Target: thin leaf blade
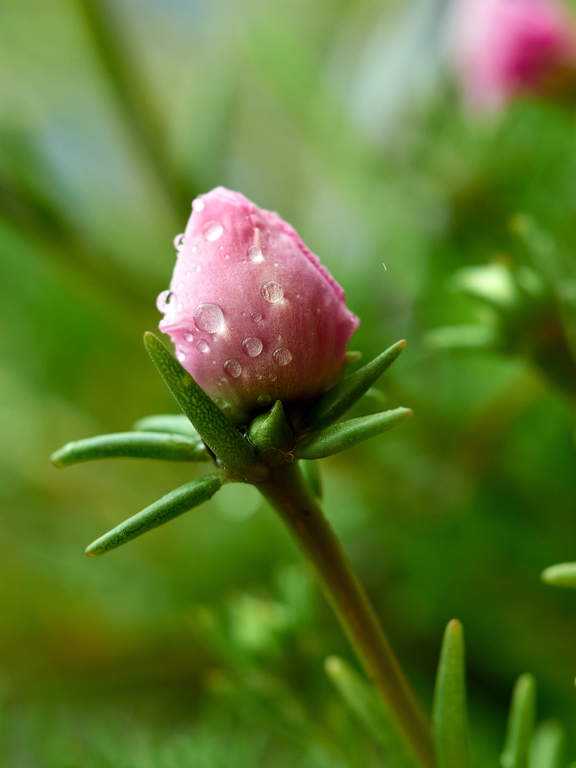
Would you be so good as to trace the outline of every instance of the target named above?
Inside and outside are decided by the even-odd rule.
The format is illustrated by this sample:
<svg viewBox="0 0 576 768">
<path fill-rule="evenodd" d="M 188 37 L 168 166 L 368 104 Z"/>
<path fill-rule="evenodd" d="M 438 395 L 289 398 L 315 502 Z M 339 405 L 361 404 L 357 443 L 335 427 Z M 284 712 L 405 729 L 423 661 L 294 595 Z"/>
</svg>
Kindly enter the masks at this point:
<svg viewBox="0 0 576 768">
<path fill-rule="evenodd" d="M 199 386 L 165 346 L 154 334 L 147 332 L 144 337 L 146 347 L 161 376 L 184 413 L 209 447 L 225 467 L 250 479 L 258 479 L 263 473 L 263 468 L 259 464 L 256 453 L 248 442 L 223 412 Z"/>
<path fill-rule="evenodd" d="M 221 487 L 223 481 L 219 475 L 213 474 L 191 482 L 178 488 L 119 525 L 96 540 L 86 548 L 86 554 L 92 558 L 104 554 L 177 517 L 210 499 Z"/>
<path fill-rule="evenodd" d="M 560 563 L 549 567 L 542 572 L 541 578 L 544 583 L 554 586 L 569 588 L 576 588 L 576 562 L 569 562 L 565 563 Z"/>
<path fill-rule="evenodd" d="M 432 724 L 438 768 L 467 768 L 470 764 L 468 746 L 468 723 L 466 703 L 465 670 L 465 649 L 462 625 L 458 620 L 451 620 L 445 630 L 442 646 L 436 681 L 432 714 Z"/>
<path fill-rule="evenodd" d="M 563 760 L 565 748 L 565 733 L 563 728 L 559 723 L 549 720 L 540 724 L 535 733 L 530 746 L 528 764 L 529 768 L 563 768 L 564 764 Z"/>
<path fill-rule="evenodd" d="M 328 676 L 346 703 L 359 719 L 383 746 L 391 764 L 396 768 L 416 768 L 417 764 L 405 745 L 404 739 L 395 722 L 376 693 L 357 672 L 352 669 L 345 661 L 338 657 L 332 656 L 325 660 L 325 669 Z"/>
<path fill-rule="evenodd" d="M 401 340 L 359 370 L 347 376 L 318 399 L 303 418 L 304 426 L 318 428 L 334 423 L 359 399 L 370 389 L 377 380 L 395 361 L 407 344 L 406 340 Z"/>
<path fill-rule="evenodd" d="M 87 461 L 108 458 L 147 458 L 174 461 L 207 461 L 210 457 L 203 444 L 180 435 L 163 433 L 127 432 L 102 435 L 68 443 L 51 456 L 52 463 L 59 468 Z"/>
<path fill-rule="evenodd" d="M 413 415 L 413 411 L 403 407 L 370 416 L 353 419 L 310 432 L 302 438 L 294 452 L 295 459 L 320 459 L 348 449 L 367 439 L 390 429 Z"/>
<path fill-rule="evenodd" d="M 152 432 L 173 433 L 184 435 L 184 436 L 201 441 L 201 439 L 198 433 L 184 414 L 156 414 L 144 417 L 140 419 L 133 425 L 132 429 L 136 431 Z"/>
<path fill-rule="evenodd" d="M 518 678 L 513 691 L 504 750 L 501 755 L 500 762 L 502 768 L 527 768 L 529 746 L 533 735 L 535 719 L 535 707 L 536 687 L 534 677 L 530 674 L 523 674 Z"/>
</svg>

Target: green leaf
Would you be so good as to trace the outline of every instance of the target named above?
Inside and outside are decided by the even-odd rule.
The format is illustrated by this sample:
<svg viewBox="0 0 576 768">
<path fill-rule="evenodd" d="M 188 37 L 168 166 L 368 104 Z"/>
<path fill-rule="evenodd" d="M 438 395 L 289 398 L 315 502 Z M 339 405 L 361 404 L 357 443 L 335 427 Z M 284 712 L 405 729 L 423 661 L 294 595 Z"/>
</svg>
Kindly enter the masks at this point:
<svg viewBox="0 0 576 768">
<path fill-rule="evenodd" d="M 405 745 L 403 736 L 380 698 L 361 676 L 356 672 L 342 659 L 334 656 L 325 659 L 325 671 L 346 703 L 361 721 L 383 746 L 390 761 L 385 763 L 396 768 L 415 768 L 417 764 Z"/>
<path fill-rule="evenodd" d="M 390 429 L 400 423 L 413 414 L 412 410 L 405 408 L 396 408 L 379 414 L 353 419 L 321 429 L 311 431 L 301 439 L 294 452 L 294 456 L 298 459 L 320 459 L 348 449 L 360 442 Z"/>
<path fill-rule="evenodd" d="M 530 746 L 528 764 L 529 768 L 563 768 L 564 764 L 563 760 L 565 745 L 565 735 L 563 727 L 558 723 L 554 721 L 546 721 L 539 726 L 535 733 Z"/>
<path fill-rule="evenodd" d="M 436 681 L 432 714 L 432 723 L 438 768 L 466 768 L 470 765 L 468 747 L 468 729 L 465 682 L 465 651 L 462 624 L 458 621 L 454 619 L 448 623 L 444 635 Z"/>
<path fill-rule="evenodd" d="M 128 432 L 103 435 L 68 443 L 51 456 L 51 460 L 56 467 L 64 467 L 78 463 L 97 459 L 123 457 L 142 458 L 149 458 L 176 461 L 207 461 L 210 457 L 204 445 L 181 435 L 141 432 Z"/>
<path fill-rule="evenodd" d="M 469 295 L 499 309 L 509 309 L 517 304 L 519 297 L 519 292 L 510 269 L 503 264 L 496 263 L 479 266 L 469 266 L 461 268 L 451 277 L 450 284 L 452 289 Z"/>
<path fill-rule="evenodd" d="M 322 500 L 323 496 L 323 492 L 322 481 L 318 464 L 315 460 L 304 460 L 300 465 L 305 479 L 317 500 Z"/>
<path fill-rule="evenodd" d="M 535 707 L 536 687 L 534 677 L 529 674 L 523 674 L 518 679 L 513 690 L 505 746 L 500 758 L 501 768 L 527 768 L 529 747 L 533 734 L 535 718 Z"/>
<path fill-rule="evenodd" d="M 86 554 L 92 557 L 104 554 L 173 519 L 210 499 L 222 485 L 222 478 L 218 475 L 209 475 L 178 488 L 119 525 L 89 545 L 86 550 Z"/>
<path fill-rule="evenodd" d="M 337 420 L 360 398 L 367 392 L 377 380 L 395 361 L 407 344 L 406 340 L 401 340 L 359 370 L 346 377 L 318 399 L 303 417 L 303 426 L 317 428 L 329 425 Z"/>
<path fill-rule="evenodd" d="M 541 577 L 542 581 L 550 585 L 571 588 L 576 588 L 576 562 L 568 562 L 554 565 L 549 567 L 542 572 Z"/>
<path fill-rule="evenodd" d="M 132 426 L 135 431 L 175 433 L 202 441 L 199 435 L 185 415 L 173 414 L 160 414 L 158 415 L 151 415 L 140 419 Z"/>
<path fill-rule="evenodd" d="M 159 372 L 178 404 L 204 441 L 218 458 L 224 467 L 251 480 L 263 479 L 266 471 L 261 465 L 253 448 L 223 412 L 199 386 L 159 339 L 154 334 L 147 332 L 144 337 L 146 347 Z"/>
<path fill-rule="evenodd" d="M 462 324 L 453 326 L 443 326 L 429 330 L 425 335 L 425 343 L 430 347 L 434 349 L 486 349 L 495 345 L 498 340 L 498 334 L 496 329 L 490 325 L 472 324 Z"/>
</svg>

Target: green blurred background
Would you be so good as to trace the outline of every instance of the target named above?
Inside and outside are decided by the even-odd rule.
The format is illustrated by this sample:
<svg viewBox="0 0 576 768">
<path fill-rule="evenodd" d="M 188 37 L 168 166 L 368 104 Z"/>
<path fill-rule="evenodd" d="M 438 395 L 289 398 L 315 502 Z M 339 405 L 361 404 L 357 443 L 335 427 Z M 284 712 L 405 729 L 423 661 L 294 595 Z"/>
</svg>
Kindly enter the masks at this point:
<svg viewBox="0 0 576 768">
<path fill-rule="evenodd" d="M 412 406 L 416 417 L 395 431 L 322 463 L 326 509 L 427 709 L 430 701 L 443 627 L 456 616 L 466 631 L 474 765 L 496 765 L 513 681 L 524 670 L 538 677 L 540 717 L 559 717 L 572 731 L 568 757 L 576 758 L 576 594 L 542 586 L 538 574 L 551 563 L 576 559 L 576 453 L 574 442 L 576 379 L 553 376 L 554 360 L 534 365 L 539 319 L 517 325 L 513 342 L 494 349 L 453 352 L 431 342 L 433 328 L 484 321 L 487 310 L 452 288 L 451 275 L 464 267 L 490 264 L 535 269 L 547 290 L 546 318 L 568 339 L 576 272 L 576 130 L 573 112 L 549 103 L 524 102 L 486 119 L 466 114 L 443 56 L 441 0 L 216 0 L 0 0 L 0 609 L 2 765 L 17 768 L 90 766 L 332 768 L 381 765 L 378 747 L 341 702 L 322 670 L 325 656 L 336 653 L 355 663 L 340 630 L 281 524 L 250 487 L 227 486 L 212 502 L 102 559 L 88 560 L 82 550 L 93 539 L 203 469 L 119 459 L 56 471 L 47 457 L 66 441 L 127 428 L 140 416 L 177 410 L 141 344 L 142 333 L 157 327 L 156 295 L 168 285 L 175 256 L 172 240 L 184 227 L 193 197 L 222 183 L 289 220 L 345 288 L 349 307 L 363 319 L 351 345 L 369 359 L 402 337 L 410 344 L 383 382 L 388 406 Z M 535 257 L 510 227 L 517 213 L 528 214 L 559 246 Z"/>
</svg>

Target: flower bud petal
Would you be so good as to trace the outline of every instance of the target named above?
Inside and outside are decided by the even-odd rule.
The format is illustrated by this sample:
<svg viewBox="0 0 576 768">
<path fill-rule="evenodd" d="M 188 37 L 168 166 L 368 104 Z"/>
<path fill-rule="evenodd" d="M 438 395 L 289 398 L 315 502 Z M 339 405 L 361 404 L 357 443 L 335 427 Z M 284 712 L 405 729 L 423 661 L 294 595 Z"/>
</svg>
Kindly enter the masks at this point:
<svg viewBox="0 0 576 768">
<path fill-rule="evenodd" d="M 209 395 L 241 416 L 238 421 L 248 417 L 259 407 L 268 406 L 277 399 L 286 402 L 311 398 L 327 388 L 342 365 L 347 345 L 360 320 L 346 308 L 343 291 L 319 260 L 304 244 L 294 229 L 276 214 L 259 208 L 240 194 L 220 187 L 194 201 L 193 210 L 183 237 L 178 240 L 178 257 L 169 291 L 159 296 L 159 307 L 164 314 L 159 329 L 169 334 L 175 345 L 178 360 Z"/>
</svg>

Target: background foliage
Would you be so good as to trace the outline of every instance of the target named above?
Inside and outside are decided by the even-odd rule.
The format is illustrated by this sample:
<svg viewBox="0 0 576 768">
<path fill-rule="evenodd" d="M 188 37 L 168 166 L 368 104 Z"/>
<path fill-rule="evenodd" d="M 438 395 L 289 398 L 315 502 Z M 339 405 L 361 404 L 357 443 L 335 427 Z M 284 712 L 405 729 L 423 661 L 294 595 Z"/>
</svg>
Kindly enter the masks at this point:
<svg viewBox="0 0 576 768">
<path fill-rule="evenodd" d="M 534 266 L 559 294 L 575 276 L 576 138 L 573 113 L 550 104 L 525 101 L 488 120 L 465 114 L 443 58 L 441 0 L 316 0 L 187 2 L 168 0 L 0 0 L 0 497 L 2 760 L 5 766 L 228 766 L 378 766 L 378 746 L 349 713 L 323 672 L 324 657 L 335 653 L 352 660 L 347 644 L 293 545 L 252 488 L 226 487 L 212 502 L 99 561 L 86 559 L 84 545 L 190 477 L 190 467 L 124 460 L 79 466 L 60 474 L 48 462 L 49 453 L 68 440 L 126 428 L 146 413 L 171 412 L 176 408 L 141 344 L 142 332 L 157 327 L 156 295 L 167 286 L 175 256 L 171 239 L 183 229 L 193 196 L 222 183 L 290 220 L 346 290 L 349 307 L 363 318 L 353 344 L 368 360 L 401 337 L 410 344 L 384 381 L 389 407 L 411 406 L 416 416 L 398 430 L 323 463 L 327 511 L 423 701 L 429 709 L 443 627 L 456 616 L 466 630 L 473 754 L 476 766 L 494 764 L 502 744 L 511 687 L 521 671 L 534 672 L 539 684 L 539 716 L 575 722 L 576 596 L 541 585 L 538 573 L 553 562 L 576 559 L 574 516 L 576 453 L 573 440 L 575 382 L 557 390 L 525 354 L 439 350 L 430 341 L 432 328 L 476 321 L 475 302 L 450 289 L 450 276 L 463 266 L 496 263 Z M 537 265 L 510 227 L 516 214 L 525 212 L 554 237 L 567 257 L 561 262 L 553 252 Z M 572 732 L 568 755 L 576 758 L 576 735 Z"/>
</svg>

